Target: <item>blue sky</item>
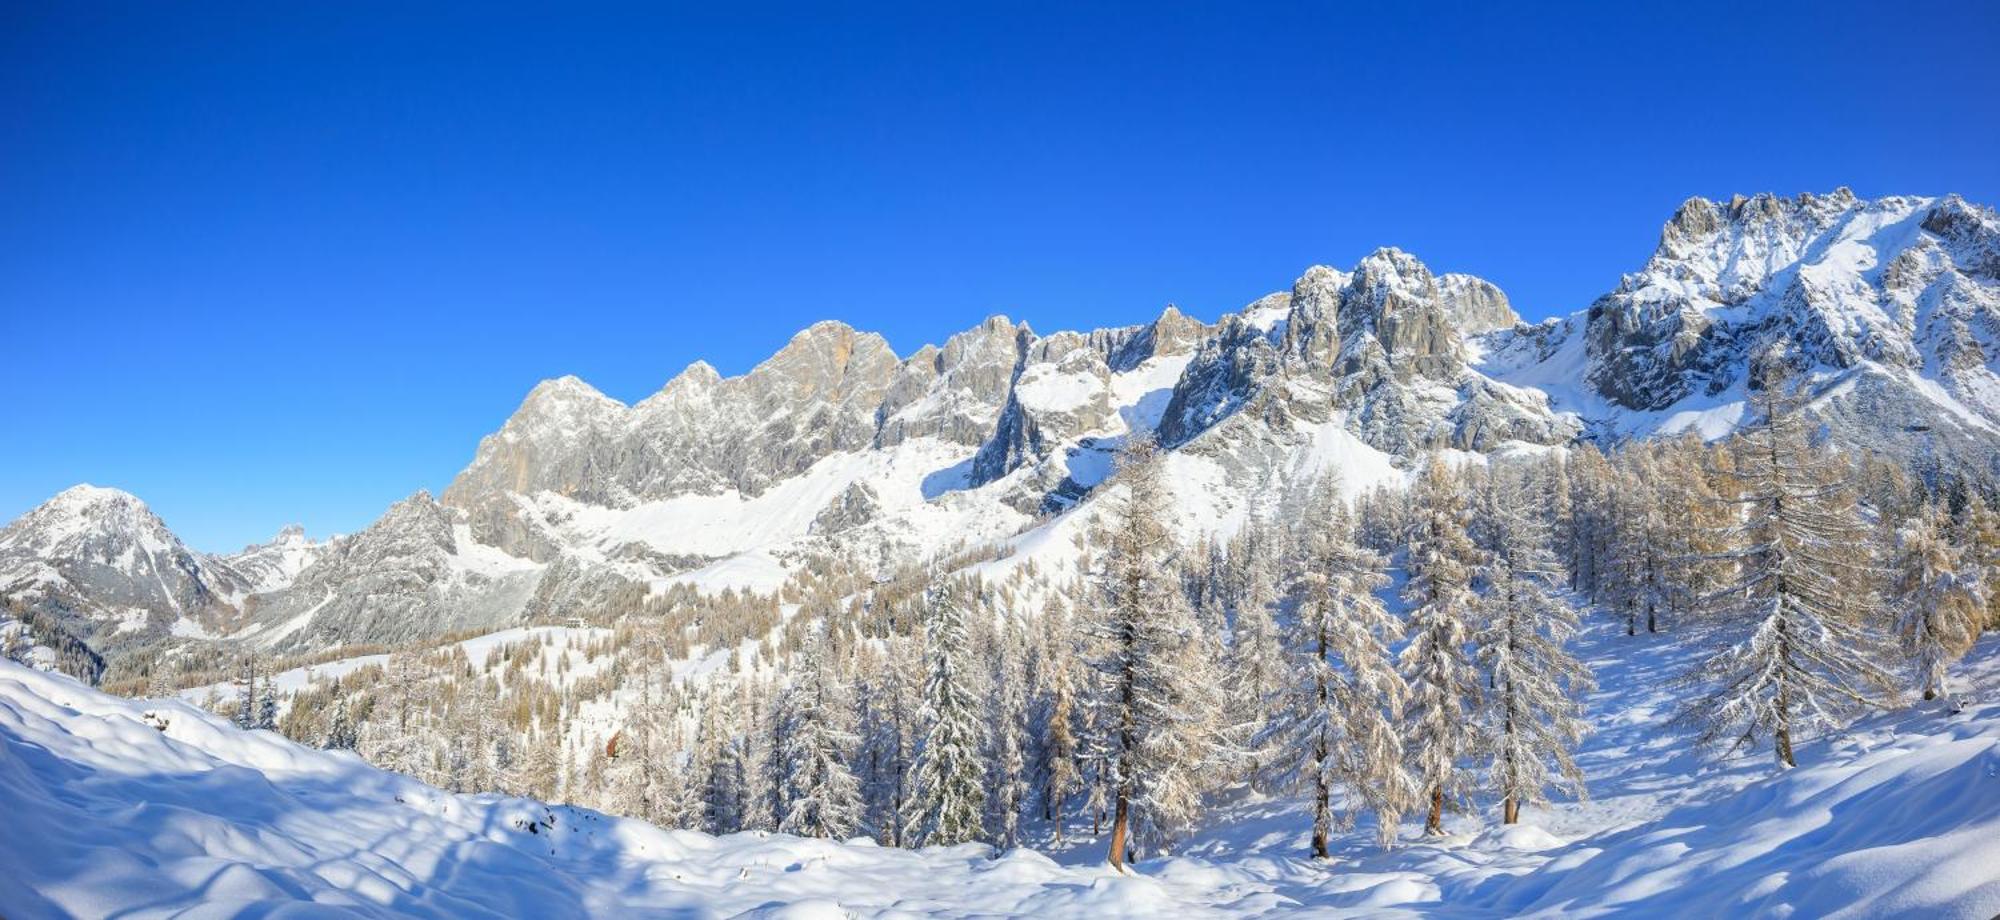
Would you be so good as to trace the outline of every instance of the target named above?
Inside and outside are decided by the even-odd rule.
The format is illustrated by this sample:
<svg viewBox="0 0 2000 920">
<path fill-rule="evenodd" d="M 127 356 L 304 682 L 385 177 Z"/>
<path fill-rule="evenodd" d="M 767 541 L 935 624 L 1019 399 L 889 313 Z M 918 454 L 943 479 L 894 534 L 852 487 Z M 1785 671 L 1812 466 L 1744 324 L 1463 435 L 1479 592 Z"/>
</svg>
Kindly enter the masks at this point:
<svg viewBox="0 0 2000 920">
<path fill-rule="evenodd" d="M 680 7 L 566 5 L 562 16 L 480 4 L 4 4 L 0 28 L 0 520 L 79 480 L 133 490 L 198 548 L 230 550 L 299 520 L 316 536 L 361 528 L 396 497 L 445 484 L 538 379 L 574 372 L 620 400 L 641 399 L 696 357 L 739 374 L 815 319 L 836 318 L 882 333 L 904 353 L 1000 311 L 1044 330 L 1142 322 L 1170 301 L 1209 319 L 1287 283 L 1313 262 L 1346 266 L 1381 244 L 1497 281 L 1530 318 L 1578 309 L 1644 261 L 1664 220 L 1684 197 L 1854 188 L 1860 195 L 1957 193 L 2000 203 L 2000 15 L 1991 4 L 1677 4 L 1651 12 L 1623 4 L 1367 7 L 1201 3 Z"/>
</svg>

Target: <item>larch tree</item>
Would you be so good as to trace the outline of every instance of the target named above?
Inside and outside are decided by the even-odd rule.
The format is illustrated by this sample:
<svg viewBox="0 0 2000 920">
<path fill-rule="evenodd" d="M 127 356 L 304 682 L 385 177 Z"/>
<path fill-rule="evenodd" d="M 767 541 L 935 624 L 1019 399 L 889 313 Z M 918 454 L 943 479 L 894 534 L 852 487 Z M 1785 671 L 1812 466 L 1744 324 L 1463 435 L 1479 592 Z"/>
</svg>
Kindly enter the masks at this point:
<svg viewBox="0 0 2000 920">
<path fill-rule="evenodd" d="M 1000 625 L 993 636 L 992 685 L 989 720 L 992 755 L 989 759 L 989 836 L 1001 849 L 1011 849 L 1020 845 L 1020 815 L 1029 790 L 1028 749 L 1028 711 L 1026 663 L 1021 631 L 1015 624 L 1008 622 Z"/>
<path fill-rule="evenodd" d="M 1177 547 L 1167 519 L 1170 501 L 1163 475 L 1161 454 L 1149 440 L 1139 439 L 1124 451 L 1096 543 L 1100 551 L 1094 578 L 1099 597 L 1088 629 L 1097 649 L 1091 661 L 1097 677 L 1093 719 L 1113 824 L 1108 845 L 1108 863 L 1122 872 L 1130 849 L 1145 851 L 1160 849 L 1197 814 L 1200 802 L 1200 770 L 1211 760 L 1215 742 L 1214 675 L 1204 672 L 1208 662 L 1180 576 Z"/>
<path fill-rule="evenodd" d="M 1975 493 L 1968 501 L 1958 523 L 1958 544 L 1964 548 L 1965 562 L 1979 579 L 1984 590 L 1985 602 L 1984 629 L 2000 629 L 2000 515 L 1986 499 Z"/>
<path fill-rule="evenodd" d="M 922 736 L 913 771 L 913 792 L 905 818 L 904 837 L 908 846 L 955 845 L 980 839 L 985 801 L 985 772 L 982 756 L 985 740 L 985 713 L 975 689 L 970 639 L 957 587 L 950 578 L 933 583 L 925 612 L 925 678 L 922 694 Z"/>
<path fill-rule="evenodd" d="M 1433 458 L 1413 484 L 1410 497 L 1411 519 L 1405 568 L 1409 577 L 1403 595 L 1410 608 L 1408 618 L 1409 640 L 1398 660 L 1411 695 L 1406 712 L 1406 745 L 1417 784 L 1428 804 L 1426 834 L 1442 835 L 1444 811 L 1464 801 L 1472 781 L 1463 761 L 1477 749 L 1482 739 L 1478 721 L 1473 716 L 1482 701 L 1477 669 L 1467 649 L 1473 633 L 1468 621 L 1477 598 L 1471 583 L 1480 557 L 1467 532 L 1470 514 L 1458 477 L 1439 459 Z"/>
<path fill-rule="evenodd" d="M 1227 667 L 1233 705 L 1231 736 L 1242 739 L 1253 739 L 1269 725 L 1291 677 L 1273 611 L 1279 600 L 1276 541 L 1254 520 L 1229 557 L 1240 584 L 1230 605 L 1233 612 Z"/>
<path fill-rule="evenodd" d="M 1487 509 L 1494 538 L 1475 618 L 1482 625 L 1473 638 L 1478 658 L 1488 677 L 1484 714 L 1491 755 L 1490 784 L 1502 801 L 1503 824 L 1517 824 L 1522 804 L 1545 804 L 1551 783 L 1562 785 L 1571 796 L 1584 796 L 1583 775 L 1569 751 L 1587 729 L 1578 697 L 1595 687 L 1587 668 L 1564 648 L 1578 626 L 1576 611 L 1558 591 L 1566 576 L 1551 546 L 1548 525 L 1528 508 L 1531 499 L 1502 467 L 1490 472 L 1495 498 Z"/>
<path fill-rule="evenodd" d="M 1056 840 L 1061 842 L 1068 815 L 1068 799 L 1084 787 L 1079 765 L 1078 724 L 1079 717 L 1077 660 L 1070 616 L 1060 594 L 1051 598 L 1041 618 L 1035 670 L 1039 700 L 1038 713 L 1037 778 L 1043 819 L 1051 824 Z"/>
<path fill-rule="evenodd" d="M 1913 672 L 1915 687 L 1926 701 L 1946 693 L 1946 670 L 1970 649 L 1978 637 L 1987 599 L 1978 573 L 1964 560 L 1965 552 L 1947 538 L 1940 509 L 1928 506 L 1900 530 L 1893 565 L 1892 608 L 1895 612 L 1897 637 Z"/>
<path fill-rule="evenodd" d="M 1274 777 L 1283 788 L 1306 788 L 1313 797 L 1314 817 L 1311 852 L 1315 858 L 1329 859 L 1331 834 L 1353 825 L 1355 813 L 1364 807 L 1375 811 L 1380 843 L 1393 845 L 1401 815 L 1412 804 L 1417 790 L 1403 763 L 1403 743 L 1395 725 L 1409 694 L 1387 647 L 1400 633 L 1401 625 L 1376 593 L 1390 584 L 1384 557 L 1355 543 L 1353 522 L 1331 482 L 1321 482 L 1310 503 L 1295 593 L 1298 608 L 1286 642 L 1294 667 L 1274 719 L 1257 741 L 1268 752 Z M 1336 808 L 1335 791 L 1342 791 L 1345 808 Z"/>
<path fill-rule="evenodd" d="M 1779 379 L 1751 394 L 1751 421 L 1739 430 L 1733 443 L 1733 502 L 1740 508 L 1737 522 L 1721 535 L 1725 555 L 1738 563 L 1734 580 L 1714 595 L 1707 617 L 1717 649 L 1692 668 L 1685 679 L 1700 688 L 1676 719 L 1697 728 L 1699 741 L 1736 750 L 1768 734 L 1778 763 L 1796 767 L 1795 742 L 1806 733 L 1843 724 L 1851 713 L 1892 693 L 1893 680 L 1881 666 L 1886 644 L 1877 625 L 1882 616 L 1872 545 L 1846 483 L 1847 471 L 1840 457 L 1812 439 L 1800 398 Z"/>
</svg>

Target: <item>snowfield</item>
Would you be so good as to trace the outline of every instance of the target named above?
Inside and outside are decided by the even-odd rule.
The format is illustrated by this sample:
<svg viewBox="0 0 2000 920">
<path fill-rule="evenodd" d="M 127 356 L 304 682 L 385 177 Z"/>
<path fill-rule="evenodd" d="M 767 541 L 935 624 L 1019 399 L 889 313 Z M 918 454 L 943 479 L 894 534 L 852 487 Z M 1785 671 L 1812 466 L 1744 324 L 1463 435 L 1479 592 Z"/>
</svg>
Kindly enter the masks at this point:
<svg viewBox="0 0 2000 920">
<path fill-rule="evenodd" d="M 1302 858 L 1309 821 L 1292 801 L 1255 798 L 1221 805 L 1177 855 L 1143 862 L 1122 878 L 1102 866 L 1094 841 L 1048 855 L 1021 849 L 994 858 L 982 845 L 909 851 L 750 832 L 719 838 L 505 796 L 449 794 L 371 767 L 349 754 L 309 750 L 268 732 L 244 732 L 183 702 L 115 699 L 60 676 L 0 662 L 0 808 L 9 817 L 0 841 L 0 915 L 13 920 L 52 917 L 258 916 L 603 917 L 1220 916 L 1698 916 L 1991 918 L 2000 907 L 2000 638 L 1988 637 L 1956 671 L 1956 686 L 1974 688 L 1960 712 L 1938 702 L 1872 715 L 1846 735 L 1801 746 L 1801 768 L 1775 775 L 1767 754 L 1722 758 L 1700 755 L 1661 724 L 1675 697 L 1663 677 L 1681 664 L 1669 639 L 1628 638 L 1599 627 L 1580 644 L 1605 689 L 1590 699 L 1595 730 L 1578 754 L 1591 779 L 1591 801 L 1525 811 L 1522 825 L 1501 829 L 1488 813 L 1455 816 L 1448 837 L 1379 850 L 1368 827 L 1339 837 L 1331 864 Z"/>
</svg>

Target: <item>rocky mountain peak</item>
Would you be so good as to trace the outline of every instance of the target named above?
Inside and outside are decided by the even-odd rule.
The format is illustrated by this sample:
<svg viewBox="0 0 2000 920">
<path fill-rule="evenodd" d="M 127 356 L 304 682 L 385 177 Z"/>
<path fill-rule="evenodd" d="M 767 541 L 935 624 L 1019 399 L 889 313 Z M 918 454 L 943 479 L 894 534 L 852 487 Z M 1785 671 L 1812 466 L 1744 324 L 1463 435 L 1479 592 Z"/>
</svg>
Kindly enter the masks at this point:
<svg viewBox="0 0 2000 920">
<path fill-rule="evenodd" d="M 111 539 L 122 541 L 139 538 L 163 542 L 172 536 L 164 523 L 136 496 L 119 489 L 79 484 L 57 494 L 0 532 L 0 548 L 30 542 L 46 546 L 69 542 Z"/>
<path fill-rule="evenodd" d="M 1522 322 L 1503 291 L 1489 281 L 1468 274 L 1448 273 L 1436 277 L 1438 295 L 1452 324 L 1464 335 L 1474 336 L 1514 327 Z"/>
</svg>

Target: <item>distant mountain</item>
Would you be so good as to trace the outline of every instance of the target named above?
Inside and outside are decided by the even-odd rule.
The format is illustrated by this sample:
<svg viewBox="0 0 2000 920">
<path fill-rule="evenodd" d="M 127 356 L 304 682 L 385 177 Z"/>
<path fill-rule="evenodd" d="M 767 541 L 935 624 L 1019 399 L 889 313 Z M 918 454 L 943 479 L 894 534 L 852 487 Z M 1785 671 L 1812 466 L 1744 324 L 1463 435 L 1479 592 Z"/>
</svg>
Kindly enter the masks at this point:
<svg viewBox="0 0 2000 920">
<path fill-rule="evenodd" d="M 204 638 L 225 633 L 239 625 L 242 602 L 257 589 L 283 587 L 278 571 L 239 569 L 230 558 L 212 557 L 187 548 L 141 500 L 120 490 L 80 485 L 64 491 L 0 531 L 0 595 L 12 606 L 39 613 L 50 623 L 101 652 L 142 645 L 165 636 Z"/>
<path fill-rule="evenodd" d="M 364 531 L 310 548 L 284 542 L 219 559 L 189 552 L 147 513 L 31 513 L 0 538 L 0 598 L 40 592 L 93 636 L 220 633 L 284 650 L 405 639 L 585 608 L 675 582 L 770 590 L 815 553 L 880 567 L 931 557 L 955 545 L 996 544 L 990 568 L 1069 561 L 1117 448 L 1137 433 L 1167 445 L 1184 533 L 1227 531 L 1312 477 L 1336 472 L 1350 491 L 1400 479 L 1422 456 L 1442 450 L 1484 455 L 1684 432 L 1720 437 L 1741 419 L 1759 355 L 1779 350 L 1813 388 L 1812 409 L 1842 442 L 1896 455 L 1919 469 L 1990 480 L 2000 465 L 2000 217 L 1957 197 L 1860 199 L 1844 189 L 1822 196 L 1689 199 L 1668 222 L 1653 256 L 1585 310 L 1538 324 L 1522 323 L 1498 287 L 1469 275 L 1435 274 L 1408 252 L 1380 249 L 1346 271 L 1316 265 L 1291 285 L 1209 325 L 1170 308 L 1146 325 L 1043 335 L 1001 316 L 902 358 L 879 336 L 830 321 L 810 326 L 750 373 L 728 379 L 698 361 L 653 395 L 628 407 L 571 376 L 539 384 L 437 500 L 419 492 Z M 52 536 L 75 529 L 101 534 L 81 544 Z M 160 547 L 141 562 L 125 546 Z"/>
</svg>

